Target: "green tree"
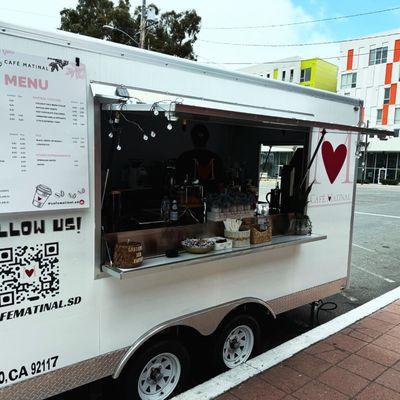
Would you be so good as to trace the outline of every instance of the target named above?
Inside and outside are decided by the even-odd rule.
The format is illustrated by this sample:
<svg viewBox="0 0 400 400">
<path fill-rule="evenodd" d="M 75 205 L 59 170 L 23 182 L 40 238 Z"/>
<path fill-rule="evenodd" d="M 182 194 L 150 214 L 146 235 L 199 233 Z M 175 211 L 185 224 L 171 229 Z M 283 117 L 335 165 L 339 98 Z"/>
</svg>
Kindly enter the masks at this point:
<svg viewBox="0 0 400 400">
<path fill-rule="evenodd" d="M 130 0 L 119 0 L 118 5 L 114 5 L 112 0 L 79 0 L 75 9 L 66 8 L 61 11 L 61 25 L 59 29 L 120 43 L 136 46 L 139 39 L 139 34 L 141 7 L 137 7 L 132 15 L 130 11 Z M 152 4 L 157 11 L 159 19 L 157 23 L 148 23 L 145 47 L 151 50 L 184 58 L 196 60 L 193 47 L 200 29 L 201 18 L 197 14 L 195 10 L 189 10 L 181 12 L 170 11 L 161 14 L 156 6 Z M 120 31 L 103 28 L 104 25 L 112 25 L 122 30 L 135 39 L 135 43 Z"/>
</svg>

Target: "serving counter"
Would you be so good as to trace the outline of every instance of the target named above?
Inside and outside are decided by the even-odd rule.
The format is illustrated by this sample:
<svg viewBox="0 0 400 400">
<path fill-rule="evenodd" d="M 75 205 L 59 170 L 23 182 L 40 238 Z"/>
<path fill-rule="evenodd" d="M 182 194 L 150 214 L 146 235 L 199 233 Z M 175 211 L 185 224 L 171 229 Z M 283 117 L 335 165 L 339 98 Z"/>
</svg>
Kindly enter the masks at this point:
<svg viewBox="0 0 400 400">
<path fill-rule="evenodd" d="M 222 250 L 214 250 L 204 254 L 193 254 L 186 252 L 181 252 L 178 257 L 168 258 L 165 256 L 157 256 L 146 258 L 141 266 L 133 268 L 120 268 L 116 265 L 106 264 L 102 266 L 102 271 L 115 278 L 120 279 L 124 279 L 133 276 L 141 271 L 156 268 L 168 268 L 178 266 L 194 265 L 208 261 L 231 258 L 237 256 L 286 247 L 299 245 L 322 240 L 327 239 L 327 235 L 315 234 L 309 235 L 280 235 L 274 236 L 270 242 L 252 245 L 242 248 L 234 248 Z"/>
</svg>

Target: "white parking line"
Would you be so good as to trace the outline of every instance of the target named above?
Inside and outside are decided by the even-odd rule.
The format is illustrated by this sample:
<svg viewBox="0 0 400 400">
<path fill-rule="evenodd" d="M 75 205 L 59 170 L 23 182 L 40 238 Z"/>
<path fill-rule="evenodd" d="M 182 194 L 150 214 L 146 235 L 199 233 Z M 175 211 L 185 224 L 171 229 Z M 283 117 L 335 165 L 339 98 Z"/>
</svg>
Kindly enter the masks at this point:
<svg viewBox="0 0 400 400">
<path fill-rule="evenodd" d="M 341 292 L 340 294 L 344 297 L 352 302 L 357 302 L 360 301 L 356 298 L 352 296 L 345 294 L 347 293 Z"/>
<path fill-rule="evenodd" d="M 373 252 L 374 254 L 375 250 L 370 249 L 354 243 L 351 244 L 354 246 L 360 248 L 369 252 Z"/>
<path fill-rule="evenodd" d="M 393 215 L 379 214 L 374 213 L 360 212 L 355 211 L 355 214 L 365 215 L 374 216 L 389 218 L 400 219 L 400 216 Z"/>
<path fill-rule="evenodd" d="M 354 264 L 352 264 L 354 267 L 364 272 L 376 277 L 385 281 L 389 283 L 395 283 L 395 281 L 373 272 L 365 269 L 361 267 L 357 266 Z"/>
</svg>

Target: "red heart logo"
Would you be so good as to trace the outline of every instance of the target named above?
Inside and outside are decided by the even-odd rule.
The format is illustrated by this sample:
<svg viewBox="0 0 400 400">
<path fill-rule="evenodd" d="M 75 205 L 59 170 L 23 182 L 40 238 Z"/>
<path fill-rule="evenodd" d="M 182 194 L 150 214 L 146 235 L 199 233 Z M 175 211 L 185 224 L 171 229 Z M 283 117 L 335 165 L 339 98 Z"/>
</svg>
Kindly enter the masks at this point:
<svg viewBox="0 0 400 400">
<path fill-rule="evenodd" d="M 25 269 L 25 272 L 28 277 L 31 277 L 33 275 L 34 271 L 34 269 Z"/>
<path fill-rule="evenodd" d="M 347 148 L 344 144 L 340 144 L 334 151 L 332 144 L 328 141 L 325 141 L 322 145 L 322 156 L 326 171 L 331 184 L 333 184 L 337 177 L 343 165 L 347 155 Z"/>
</svg>

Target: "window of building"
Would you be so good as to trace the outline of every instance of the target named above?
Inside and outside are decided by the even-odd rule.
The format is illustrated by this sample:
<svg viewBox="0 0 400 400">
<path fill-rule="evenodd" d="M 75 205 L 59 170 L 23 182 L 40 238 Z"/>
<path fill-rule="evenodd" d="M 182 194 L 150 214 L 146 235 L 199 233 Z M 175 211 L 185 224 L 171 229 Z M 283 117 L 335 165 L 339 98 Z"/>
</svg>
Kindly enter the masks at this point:
<svg viewBox="0 0 400 400">
<path fill-rule="evenodd" d="M 384 91 L 384 99 L 383 103 L 385 104 L 389 104 L 390 96 L 390 88 L 385 88 Z"/>
<path fill-rule="evenodd" d="M 375 155 L 376 157 L 375 153 L 373 153 L 367 152 L 367 166 L 369 166 L 374 167 L 375 163 Z"/>
<path fill-rule="evenodd" d="M 387 154 L 383 152 L 379 152 L 377 153 L 376 162 L 376 167 L 379 168 L 386 168 L 387 166 Z"/>
<path fill-rule="evenodd" d="M 369 58 L 369 65 L 373 65 L 377 64 L 386 63 L 387 59 L 388 48 L 387 46 L 385 47 L 380 47 L 375 49 L 371 49 L 370 51 Z"/>
<path fill-rule="evenodd" d="M 395 112 L 394 123 L 396 124 L 400 124 L 400 108 L 395 108 Z"/>
<path fill-rule="evenodd" d="M 282 81 L 285 81 L 286 77 L 286 71 L 282 71 Z"/>
<path fill-rule="evenodd" d="M 378 109 L 377 112 L 377 119 L 376 123 L 379 125 L 383 124 L 382 123 L 382 109 Z"/>
<path fill-rule="evenodd" d="M 294 76 L 294 69 L 290 69 L 290 73 L 289 80 L 291 82 L 293 82 Z"/>
<path fill-rule="evenodd" d="M 355 88 L 356 86 L 357 77 L 357 73 L 346 73 L 341 76 L 341 89 Z"/>
<path fill-rule="evenodd" d="M 387 169 L 386 178 L 388 180 L 394 180 L 396 175 L 396 170 L 394 169 Z"/>
<path fill-rule="evenodd" d="M 300 82 L 306 82 L 310 81 L 311 77 L 311 68 L 306 68 L 301 70 Z"/>
<path fill-rule="evenodd" d="M 387 168 L 396 168 L 397 160 L 397 153 L 395 152 L 390 152 L 389 154 L 388 152 L 388 157 Z"/>
</svg>

